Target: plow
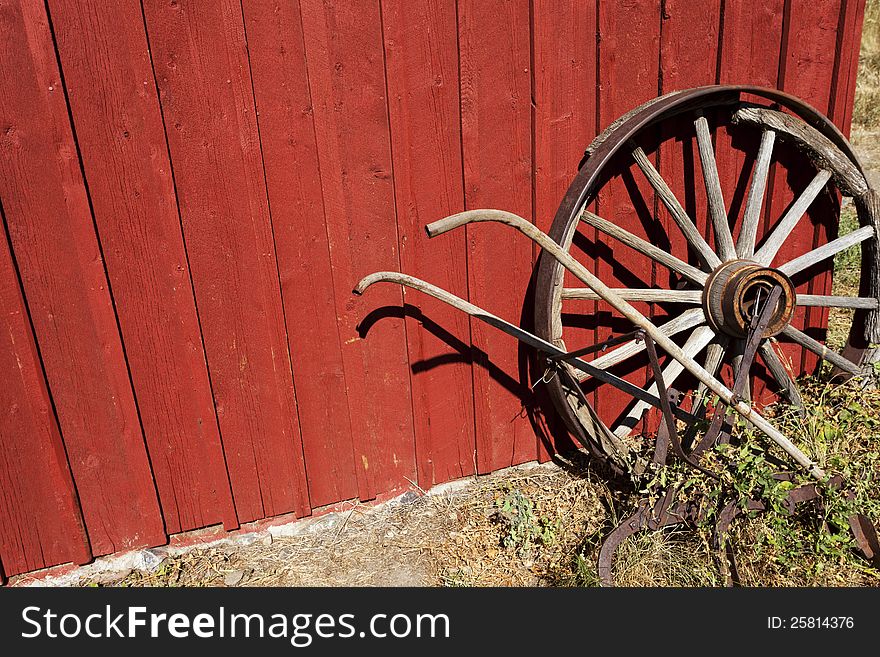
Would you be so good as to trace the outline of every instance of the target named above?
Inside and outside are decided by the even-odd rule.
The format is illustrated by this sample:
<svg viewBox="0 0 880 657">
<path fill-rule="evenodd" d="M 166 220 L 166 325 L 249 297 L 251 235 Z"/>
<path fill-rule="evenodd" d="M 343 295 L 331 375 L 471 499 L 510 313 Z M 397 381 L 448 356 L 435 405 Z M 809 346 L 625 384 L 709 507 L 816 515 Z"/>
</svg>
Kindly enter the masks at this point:
<svg viewBox="0 0 880 657">
<path fill-rule="evenodd" d="M 367 275 L 354 290 L 359 295 L 376 283 L 398 284 L 435 298 L 519 340 L 534 351 L 552 407 L 584 450 L 613 476 L 639 476 L 676 461 L 713 479 L 719 476 L 707 454 L 726 454 L 717 447 L 737 441 L 734 424 L 741 423 L 768 440 L 779 455 L 775 479 L 795 482 L 794 473 L 805 473 L 811 481 L 788 489 L 784 507 L 793 514 L 802 503 L 821 504 L 824 489 L 851 497 L 845 480 L 831 474 L 778 428 L 751 397 L 755 372 L 766 371 L 776 394 L 796 411 L 804 408 L 797 378 L 779 348 L 788 342 L 831 366 L 834 377 L 870 379 L 880 342 L 880 203 L 848 141 L 827 118 L 798 99 L 775 90 L 744 86 L 714 86 L 675 92 L 646 103 L 618 119 L 593 141 L 560 205 L 548 234 L 514 213 L 494 209 L 468 210 L 426 225 L 428 237 L 487 222 L 503 223 L 540 247 L 533 308 L 534 330 L 526 330 L 428 282 L 403 273 L 378 272 Z M 601 584 L 612 585 L 615 552 L 626 538 L 638 532 L 714 520 L 715 545 L 725 558 L 727 584 L 736 583 L 735 559 L 725 540 L 732 522 L 739 515 L 766 510 L 759 499 L 713 502 L 681 498 L 673 485 L 655 499 L 643 500 L 604 540 L 597 559 Z M 638 172 L 670 219 L 652 226 L 655 236 L 648 240 L 619 225 L 614 216 L 602 216 L 602 193 L 621 164 Z M 651 155 L 685 126 L 694 140 L 703 180 L 684 190 L 685 198 L 704 195 L 708 218 L 703 229 L 659 170 Z M 632 250 L 664 272 L 650 287 L 611 287 L 574 245 L 585 235 L 615 251 Z M 747 191 L 742 196 L 740 217 L 729 217 L 730 190 L 723 189 L 712 136 L 723 129 L 735 131 L 756 147 Z M 850 198 L 858 216 L 858 227 L 847 233 L 798 248 L 792 236 L 814 202 L 822 194 Z M 834 256 L 854 248 L 860 249 L 860 277 L 857 294 L 809 294 L 798 291 L 808 279 L 826 271 Z M 615 314 L 629 329 L 586 346 L 568 349 L 566 317 L 586 307 Z M 794 325 L 793 318 L 800 308 L 816 308 L 825 319 L 830 309 L 847 309 L 852 318 L 845 344 L 838 352 Z M 767 223 L 765 201 L 775 171 L 777 180 L 797 180 L 786 172 L 812 173 L 812 180 L 792 193 L 792 200 L 780 215 Z M 854 545 L 864 558 L 880 568 L 880 546 L 874 524 L 856 511 L 848 517 Z M 619 416 L 607 423 L 595 409 L 608 388 L 633 398 Z M 640 449 L 636 436 L 650 408 L 659 411 L 651 449 Z M 647 360 L 645 385 L 624 377 L 622 367 Z M 775 157 L 783 143 L 790 155 Z"/>
</svg>

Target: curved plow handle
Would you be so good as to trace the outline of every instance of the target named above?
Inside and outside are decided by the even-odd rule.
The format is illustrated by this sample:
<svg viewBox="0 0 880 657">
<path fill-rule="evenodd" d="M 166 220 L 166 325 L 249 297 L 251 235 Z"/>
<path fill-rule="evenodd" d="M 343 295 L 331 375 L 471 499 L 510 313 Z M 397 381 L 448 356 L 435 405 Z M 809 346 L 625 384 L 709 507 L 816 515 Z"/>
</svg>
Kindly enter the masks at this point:
<svg viewBox="0 0 880 657">
<path fill-rule="evenodd" d="M 732 391 L 691 358 L 687 356 L 677 344 L 659 330 L 652 322 L 605 284 L 548 236 L 522 217 L 509 212 L 495 209 L 467 211 L 450 216 L 427 225 L 426 230 L 429 237 L 436 236 L 458 227 L 471 223 L 492 221 L 509 225 L 536 243 L 583 283 L 636 326 L 648 333 L 661 348 L 676 360 L 701 383 L 749 422 L 769 437 L 800 465 L 819 481 L 826 480 L 826 473 L 802 451 L 768 421 L 755 411 L 746 402 L 736 399 Z"/>
<path fill-rule="evenodd" d="M 485 310 L 453 294 L 413 276 L 395 272 L 376 272 L 363 278 L 353 290 L 354 294 L 361 295 L 373 284 L 381 282 L 394 283 L 415 289 L 441 301 L 512 336 L 522 342 L 544 353 L 560 357 L 559 359 L 603 382 L 617 387 L 635 398 L 657 407 L 661 407 L 661 401 L 658 397 L 619 377 L 575 356 L 570 356 L 560 348 Z M 679 410 L 678 416 L 691 422 L 694 418 L 683 410 Z M 624 454 L 628 449 L 621 445 Z"/>
</svg>

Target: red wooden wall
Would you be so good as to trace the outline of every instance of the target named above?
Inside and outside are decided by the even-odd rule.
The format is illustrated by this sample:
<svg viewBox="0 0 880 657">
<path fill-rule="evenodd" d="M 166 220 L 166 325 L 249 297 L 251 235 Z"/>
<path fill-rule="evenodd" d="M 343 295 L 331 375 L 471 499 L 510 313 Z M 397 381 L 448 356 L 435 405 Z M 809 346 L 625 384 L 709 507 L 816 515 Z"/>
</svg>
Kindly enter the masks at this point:
<svg viewBox="0 0 880 657">
<path fill-rule="evenodd" d="M 523 303 L 537 255 L 529 242 L 498 226 L 480 226 L 426 242 L 423 224 L 465 208 L 498 207 L 529 217 L 546 230 L 587 144 L 608 123 L 637 104 L 671 90 L 712 83 L 749 83 L 780 87 L 805 98 L 848 130 L 864 0 L 625 0 L 119 0 L 0 0 L 0 195 L 4 232 L 0 239 L 0 568 L 7 576 L 126 549 L 164 544 L 172 534 L 216 524 L 232 530 L 242 523 L 284 514 L 307 515 L 314 509 L 346 499 L 369 499 L 416 483 L 421 487 L 548 456 L 530 420 L 532 401 L 523 354 L 513 340 L 430 300 L 384 285 L 358 300 L 349 291 L 362 275 L 383 268 L 419 275 L 516 322 L 529 317 Z M 626 204 L 624 191 L 611 187 L 598 205 Z M 722 176 L 737 176 L 743 161 L 722 162 Z"/>
</svg>

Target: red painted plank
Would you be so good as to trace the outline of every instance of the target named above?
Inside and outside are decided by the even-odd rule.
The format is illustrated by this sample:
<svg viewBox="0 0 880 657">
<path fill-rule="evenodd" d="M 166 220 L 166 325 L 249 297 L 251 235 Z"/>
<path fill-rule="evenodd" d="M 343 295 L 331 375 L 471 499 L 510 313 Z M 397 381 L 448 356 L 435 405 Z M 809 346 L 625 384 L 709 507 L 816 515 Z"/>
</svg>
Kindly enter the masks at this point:
<svg viewBox="0 0 880 657">
<path fill-rule="evenodd" d="M 536 206 L 535 224 L 548 233 L 557 209 L 577 170 L 586 148 L 596 135 L 597 84 L 597 21 L 596 2 L 537 0 L 533 13 L 534 27 L 535 147 L 534 177 Z"/>
<path fill-rule="evenodd" d="M 401 270 L 410 272 L 466 299 L 468 295 L 465 231 L 456 231 L 428 241 L 423 225 L 464 209 L 459 116 L 459 87 L 456 13 L 454 4 L 437 0 L 421 3 L 398 0 L 382 3 L 382 10 Z M 411 300 L 417 310 L 407 318 L 407 336 L 410 365 L 419 485 L 424 487 L 474 474 L 474 397 L 470 353 L 471 335 L 467 316 L 434 299 L 422 296 Z"/>
<path fill-rule="evenodd" d="M 777 87 L 783 32 L 783 19 L 785 0 L 771 0 L 767 2 L 755 3 L 748 0 L 725 0 L 722 22 L 720 65 L 718 79 L 719 84 L 748 84 L 773 88 Z M 741 192 L 748 186 L 759 142 L 757 135 L 753 138 L 745 138 L 740 130 L 736 140 L 723 129 L 715 138 L 718 145 L 719 172 L 724 188 L 732 190 L 739 187 Z M 745 197 L 739 199 L 735 208 L 728 207 L 734 227 L 734 238 L 738 233 Z M 772 198 L 774 177 L 772 168 L 766 198 Z M 769 211 L 770 203 L 765 201 L 764 209 L 765 216 Z M 728 206 L 732 205 L 733 198 L 729 198 Z M 777 142 L 773 155 L 780 146 Z M 762 235 L 759 229 L 758 244 Z"/>
<path fill-rule="evenodd" d="M 237 524 L 215 413 L 181 229 L 159 104 L 139 5 L 128 3 L 106 3 L 93 0 L 51 0 L 50 5 L 55 34 L 96 221 L 101 240 L 167 531 L 175 533 L 222 522 L 229 529 Z"/>
<path fill-rule="evenodd" d="M 661 94 L 714 83 L 717 76 L 718 48 L 722 0 L 712 0 L 696 3 L 686 0 L 666 0 L 663 4 L 661 31 Z"/>
<path fill-rule="evenodd" d="M 69 458 L 93 552 L 99 554 L 165 542 L 165 534 L 100 251 L 82 178 L 44 5 L 36 2 L 1 2 L 0 7 L 0 35 L 4 57 L 0 58 L 0 76 L 5 82 L 0 104 L 3 138 L 0 153 L 0 186 L 9 232 Z"/>
<path fill-rule="evenodd" d="M 84 563 L 91 559 L 88 543 L 58 426 L 51 404 L 25 305 L 5 235 L 0 240 L 0 374 L 4 383 L 0 388 L 0 584 L 5 570 L 7 576 L 68 562 Z"/>
<path fill-rule="evenodd" d="M 338 326 L 343 345 L 343 355 L 360 499 L 371 499 L 378 494 L 404 485 L 416 476 L 412 408 L 405 325 L 398 315 L 404 297 L 396 286 L 379 285 L 362 298 L 353 298 L 350 291 L 361 277 L 378 270 L 400 271 L 396 223 L 379 4 L 355 7 L 343 3 L 301 0 L 301 9 L 327 225 L 332 264 Z M 365 335 L 359 338 L 358 325 L 362 321 Z"/>
<path fill-rule="evenodd" d="M 660 77 L 662 94 L 715 83 L 717 72 L 721 0 L 697 3 L 680 0 L 666 0 L 663 6 L 660 47 Z M 687 114 L 678 120 L 668 121 L 658 137 L 663 141 L 658 156 L 658 169 L 701 232 L 705 234 L 709 224 L 707 200 L 700 165 L 692 114 Z M 699 260 L 689 249 L 687 241 L 663 204 L 658 202 L 657 212 L 672 254 L 698 266 Z M 671 289 L 676 281 L 671 271 L 661 266 L 655 268 L 655 283 L 659 288 Z M 652 308 L 655 324 L 665 321 L 665 309 L 656 305 Z M 716 155 L 719 161 L 719 174 L 724 181 L 723 152 L 719 152 L 719 144 L 716 138 Z M 693 390 L 693 381 L 687 386 L 682 379 L 678 386 L 682 390 Z M 650 425 L 653 430 L 660 418 L 656 409 Z M 677 315 L 687 307 L 671 306 L 673 315 Z M 705 351 L 697 357 L 700 363 L 705 356 Z"/>
<path fill-rule="evenodd" d="M 751 84 L 773 88 L 777 86 L 783 26 L 784 0 L 755 3 L 748 0 L 726 0 L 723 13 L 720 60 L 718 80 L 722 84 Z M 727 201 L 735 238 L 738 236 L 745 199 L 759 145 L 759 135 L 746 129 L 722 130 L 716 135 L 719 160 L 719 175 L 725 190 L 729 190 Z M 753 380 L 752 391 L 754 398 L 770 402 L 776 395 L 765 395 L 766 374 L 761 373 Z M 769 177 L 763 207 L 764 218 L 770 216 L 774 195 L 775 163 Z M 783 147 L 778 139 L 774 146 L 774 159 Z M 760 245 L 764 231 L 759 225 L 757 245 Z M 724 369 L 724 376 L 733 377 L 728 367 Z M 768 389 L 772 392 L 778 388 L 773 382 Z M 739 189 L 739 194 L 734 198 L 733 189 Z M 758 373 L 761 366 L 759 358 Z"/>
<path fill-rule="evenodd" d="M 721 0 L 696 4 L 685 0 L 668 0 L 664 3 L 660 50 L 661 94 L 715 83 L 717 71 Z M 661 137 L 665 141 L 660 153 L 659 170 L 692 219 L 705 235 L 709 222 L 705 188 L 701 172 L 692 114 L 687 114 L 679 120 L 669 122 Z M 686 260 L 689 252 L 687 242 L 663 205 L 658 203 L 658 213 L 669 240 L 672 253 Z M 668 288 L 674 278 L 666 268 L 659 267 L 657 273 L 657 281 L 660 286 Z M 719 161 L 719 173 L 723 182 L 725 170 L 722 153 L 716 140 L 716 157 Z M 698 260 L 692 256 L 691 261 L 697 264 Z"/>
<path fill-rule="evenodd" d="M 784 59 L 780 74 L 780 88 L 801 98 L 823 113 L 827 113 L 831 107 L 835 70 L 834 70 L 841 0 L 789 0 Z M 829 227 L 837 222 L 839 204 L 837 199 L 825 192 L 816 200 L 780 250 L 775 263 L 780 264 L 809 250 L 813 244 L 827 241 Z M 824 268 L 820 267 L 816 276 L 799 275 L 794 281 L 799 292 L 818 294 L 830 293 L 832 260 L 828 260 Z M 824 339 L 824 330 L 820 329 L 827 324 L 827 312 L 820 309 L 799 310 L 792 322 L 802 328 L 815 327 L 814 338 Z M 793 171 L 786 182 L 796 196 L 808 184 L 814 173 L 810 170 Z M 811 352 L 801 349 L 800 368 L 804 371 L 812 371 L 819 359 Z M 775 221 L 785 207 L 778 196 L 774 198 L 772 221 Z M 790 348 L 789 352 L 797 365 L 795 352 Z"/>
<path fill-rule="evenodd" d="M 720 65 L 718 73 L 718 84 L 749 84 L 768 87 L 776 87 L 779 64 L 779 46 L 781 37 L 784 0 L 768 0 L 758 3 L 752 0 L 724 0 Z"/>
<path fill-rule="evenodd" d="M 619 117 L 640 104 L 657 96 L 659 85 L 659 67 L 661 4 L 659 0 L 635 0 L 624 4 L 599 2 L 599 109 L 600 123 L 603 129 Z M 598 214 L 643 238 L 656 240 L 658 235 L 647 232 L 654 223 L 654 194 L 624 148 L 615 171 L 623 172 L 610 180 L 598 196 Z M 607 284 L 617 287 L 651 287 L 654 279 L 654 262 L 646 257 L 606 236 L 598 236 L 600 246 L 596 251 L 598 277 Z M 608 386 L 602 386 L 597 391 L 596 408 L 601 418 L 614 427 L 618 416 L 634 402 L 631 397 Z M 605 304 L 600 304 L 597 320 L 599 337 L 631 331 L 633 326 Z M 619 368 L 619 373 L 638 385 L 645 384 L 646 372 L 638 359 L 631 359 Z M 651 314 L 650 304 L 634 304 L 642 313 Z"/>
<path fill-rule="evenodd" d="M 491 3 L 463 0 L 458 3 L 461 80 L 461 124 L 466 208 L 471 209 L 492 207 L 507 210 L 529 219 L 532 214 L 531 95 L 529 1 L 508 0 Z M 536 438 L 522 405 L 529 394 L 521 369 L 518 344 L 495 329 L 472 322 L 473 344 L 477 352 L 474 375 L 478 472 L 486 472 L 537 458 Z M 468 229 L 468 276 L 471 302 L 515 323 L 533 311 L 523 306 L 532 266 L 532 245 L 527 239 L 504 225 L 481 225 Z"/>
<path fill-rule="evenodd" d="M 777 86 L 785 0 L 771 0 L 757 4 L 748 0 L 725 0 L 722 22 L 720 65 L 717 76 L 719 84 L 748 84 L 773 88 Z M 735 140 L 724 130 L 716 136 L 719 154 L 719 174 L 725 189 L 747 186 L 751 179 L 751 172 L 759 143 L 758 137 L 746 139 L 741 135 Z M 730 209 L 735 238 L 738 234 L 739 226 L 745 198 L 739 198 L 736 207 Z M 772 170 L 768 185 L 767 198 L 772 197 Z M 769 202 L 764 202 L 765 215 L 769 210 Z M 726 199 L 730 207 L 734 198 Z M 760 229 L 758 237 L 760 243 L 761 233 Z"/>
<path fill-rule="evenodd" d="M 542 0 L 534 3 L 533 13 L 534 93 L 534 173 L 535 223 L 543 232 L 548 232 L 562 198 L 575 175 L 585 150 L 598 131 L 596 82 L 597 62 L 597 9 L 595 1 L 566 0 L 558 3 Z M 594 315 L 595 302 L 566 301 L 563 312 Z M 569 450 L 573 447 L 568 440 L 558 438 L 553 445 L 556 450 Z M 539 459 L 549 459 L 549 451 L 543 440 L 539 445 Z M 584 340 L 592 341 L 595 333 L 591 330 Z M 567 347 L 577 348 L 574 342 Z"/>
<path fill-rule="evenodd" d="M 784 1 L 780 0 L 757 4 L 741 0 L 732 0 L 723 6 L 720 67 L 717 78 L 721 84 L 748 84 L 776 88 L 778 77 Z M 760 140 L 759 134 L 751 129 L 735 128 L 728 130 L 722 127 L 716 135 L 716 149 L 719 171 L 734 237 L 738 237 L 745 201 Z M 772 181 L 768 186 L 767 196 L 772 197 Z M 762 57 L 753 55 L 759 47 Z M 764 211 L 768 210 L 770 204 L 765 202 Z M 781 147 L 777 141 L 774 152 Z"/>
<path fill-rule="evenodd" d="M 285 314 L 290 320 L 287 325 L 291 359 L 297 382 L 296 392 L 311 505 L 318 507 L 357 496 L 357 482 L 340 334 L 336 320 L 336 303 L 321 188 L 321 180 L 300 15 L 299 2 L 286 3 L 246 0 L 243 4 L 263 157 L 273 224 Z"/>
<path fill-rule="evenodd" d="M 167 3 L 151 0 L 144 3 L 147 30 L 171 154 L 184 233 L 223 443 L 238 519 L 242 522 L 293 511 L 300 515 L 310 511 L 272 229 L 259 146 L 259 139 L 240 4 L 230 0 L 214 3 L 178 2 Z"/>
</svg>

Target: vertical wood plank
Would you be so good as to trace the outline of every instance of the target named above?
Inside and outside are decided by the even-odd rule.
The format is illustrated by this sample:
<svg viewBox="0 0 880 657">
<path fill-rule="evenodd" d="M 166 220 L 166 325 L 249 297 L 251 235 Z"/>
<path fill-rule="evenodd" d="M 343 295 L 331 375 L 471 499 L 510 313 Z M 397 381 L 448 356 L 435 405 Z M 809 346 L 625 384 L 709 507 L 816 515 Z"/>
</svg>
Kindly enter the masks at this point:
<svg viewBox="0 0 880 657">
<path fill-rule="evenodd" d="M 394 188 L 386 96 L 381 20 L 378 3 L 355 6 L 320 0 L 300 0 L 327 226 L 333 273 L 337 318 L 341 339 L 360 497 L 366 499 L 407 484 L 416 474 L 410 378 L 405 323 L 398 315 L 404 297 L 397 286 L 378 286 L 361 299 L 352 297 L 351 290 L 362 276 L 380 270 L 399 271 L 400 261 L 394 203 Z"/>
<path fill-rule="evenodd" d="M 718 52 L 722 0 L 708 0 L 699 4 L 682 0 L 664 0 L 660 33 L 660 70 L 661 94 L 715 83 L 717 76 Z M 710 223 L 705 188 L 703 182 L 692 114 L 687 114 L 679 120 L 667 122 L 658 136 L 662 144 L 657 155 L 659 171 L 704 236 Z M 688 246 L 687 241 L 663 204 L 657 202 L 657 216 L 667 238 L 671 253 L 686 261 L 699 262 Z M 659 288 L 672 289 L 677 281 L 671 270 L 656 266 L 655 283 Z M 716 156 L 719 161 L 719 176 L 725 181 L 724 155 L 716 138 Z M 662 307 L 655 305 L 653 309 L 655 322 L 664 322 L 667 318 Z M 652 430 L 659 425 L 660 413 L 653 409 L 649 426 Z M 700 363 L 705 356 L 705 351 L 697 357 Z M 680 383 L 681 389 L 689 389 Z"/>
<path fill-rule="evenodd" d="M 139 5 L 131 3 L 107 3 L 90 0 L 52 0 L 49 4 L 74 124 L 81 147 L 84 170 L 104 253 L 167 531 L 173 533 L 223 522 L 228 529 L 237 526 L 208 377 L 156 89 Z"/>
<path fill-rule="evenodd" d="M 421 3 L 393 0 L 382 2 L 385 55 L 401 268 L 467 299 L 468 293 L 465 231 L 456 231 L 428 241 L 423 225 L 464 209 L 459 114 L 459 94 L 457 17 L 454 4 L 437 0 Z M 434 299 L 422 296 L 416 299 L 407 320 L 407 336 L 412 386 L 413 409 L 419 485 L 424 488 L 474 473 L 474 405 L 469 322 L 467 316 Z"/>
<path fill-rule="evenodd" d="M 462 0 L 458 4 L 461 81 L 461 121 L 466 208 L 500 208 L 530 219 L 532 211 L 530 28 L 528 0 L 502 0 L 492 3 Z M 492 328 L 473 322 L 471 327 L 476 356 L 474 384 L 478 472 L 483 473 L 537 458 L 536 437 L 523 410 L 523 401 L 529 395 L 520 372 L 518 345 Z M 480 225 L 468 230 L 468 276 L 471 302 L 517 324 L 530 310 L 523 307 L 532 267 L 532 245 L 522 236 L 502 225 Z"/>
<path fill-rule="evenodd" d="M 0 99 L 2 134 L 0 153 L 0 189 L 10 236 L 69 458 L 93 552 L 97 555 L 165 542 L 164 528 L 99 247 L 68 117 L 68 110 L 43 2 L 0 2 L 0 38 L 4 55 L 0 60 L 0 76 L 5 82 Z"/>
<path fill-rule="evenodd" d="M 842 0 L 789 0 L 788 7 L 786 37 L 779 84 L 782 89 L 801 98 L 826 115 L 833 107 L 834 68 L 838 41 L 838 27 Z M 809 250 L 813 244 L 827 241 L 829 230 L 838 222 L 839 200 L 826 191 L 819 196 L 779 251 L 775 263 L 780 264 Z M 827 309 L 809 308 L 797 311 L 793 324 L 823 341 L 828 314 Z M 832 260 L 815 269 L 816 276 L 795 278 L 798 293 L 830 294 Z M 785 182 L 796 195 L 807 186 L 815 171 L 806 170 L 791 171 Z M 791 347 L 788 352 L 802 371 L 813 371 L 818 363 L 818 356 L 802 348 L 799 353 Z M 775 222 L 786 206 L 777 194 L 773 199 L 771 221 Z M 798 156 L 792 152 L 790 156 L 794 159 Z"/>
<path fill-rule="evenodd" d="M 0 386 L 0 565 L 0 577 L 26 572 L 66 562 L 86 563 L 91 555 L 63 445 L 49 397 L 27 312 L 5 234 L 0 236 L 0 375 L 4 384 Z"/>
<path fill-rule="evenodd" d="M 660 0 L 630 0 L 624 3 L 599 2 L 599 113 L 602 129 L 633 108 L 657 96 L 659 87 L 659 65 L 661 10 Z M 624 148 L 616 170 L 622 172 L 611 180 L 598 196 L 598 211 L 601 216 L 646 239 L 657 240 L 657 233 L 649 234 L 647 229 L 654 224 L 654 197 L 650 187 Z M 601 235 L 596 251 L 597 274 L 606 284 L 618 287 L 651 287 L 654 275 L 654 263 L 642 254 Z M 597 393 L 596 408 L 600 416 L 612 427 L 617 418 L 633 402 L 632 397 L 603 385 Z M 631 325 L 602 303 L 598 320 L 600 338 L 633 330 Z M 646 370 L 635 366 L 640 362 L 632 358 L 620 373 L 630 372 L 626 378 L 639 385 L 645 384 Z M 634 304 L 641 312 L 650 315 L 650 305 Z"/>
<path fill-rule="evenodd" d="M 783 31 L 784 0 L 773 0 L 756 4 L 747 0 L 724 0 L 718 78 L 719 84 L 751 84 L 773 88 L 777 87 Z M 735 239 L 738 234 L 746 194 L 759 144 L 758 134 L 748 136 L 749 130 L 742 130 L 736 135 L 723 129 L 715 136 L 719 154 L 719 175 L 726 190 L 740 189 L 740 194 L 727 200 L 728 208 Z M 753 383 L 751 393 L 756 400 L 767 402 L 774 400 L 775 383 L 767 384 L 768 378 L 758 367 L 758 375 Z M 782 192 L 775 186 L 775 163 L 771 168 L 763 205 L 764 220 L 772 213 L 772 198 Z M 765 221 L 761 221 L 758 228 L 758 245 L 766 231 Z M 774 160 L 783 148 L 777 139 L 774 148 Z M 726 367 L 726 376 L 732 376 L 731 372 Z"/>
<path fill-rule="evenodd" d="M 715 0 L 697 4 L 683 0 L 665 0 L 663 7 L 663 17 L 661 28 L 660 60 L 661 94 L 715 83 L 717 71 L 721 0 Z M 708 222 L 707 201 L 700 168 L 692 115 L 687 114 L 678 121 L 672 122 L 660 137 L 665 143 L 659 155 L 659 171 L 704 235 Z M 658 215 L 669 237 L 671 253 L 686 260 L 689 252 L 687 242 L 664 206 L 658 203 Z M 660 269 L 657 274 L 660 287 L 669 287 L 673 278 L 668 270 Z M 726 171 L 723 160 L 725 154 L 716 140 L 716 156 L 719 161 L 719 176 L 723 181 Z"/>
<path fill-rule="evenodd" d="M 290 3 L 244 0 L 243 5 L 263 157 L 273 225 L 292 363 L 297 382 L 296 393 L 311 503 L 314 508 L 358 496 L 358 491 L 343 358 L 321 185 L 311 97 L 298 0 Z"/>
<path fill-rule="evenodd" d="M 720 61 L 718 84 L 749 84 L 774 88 L 777 83 L 784 0 L 769 0 L 758 3 L 747 0 L 724 0 Z"/>
<path fill-rule="evenodd" d="M 717 75 L 718 49 L 721 7 L 723 0 L 709 0 L 699 3 L 694 3 L 687 0 L 665 0 L 662 9 L 661 40 L 661 94 L 714 83 Z"/>
<path fill-rule="evenodd" d="M 718 78 L 719 84 L 748 84 L 776 88 L 780 64 L 784 6 L 784 0 L 771 0 L 767 2 L 755 3 L 745 0 L 725 0 L 723 13 Z M 734 138 L 723 130 L 716 138 L 719 152 L 719 174 L 726 189 L 734 189 L 744 181 L 747 185 L 758 146 L 758 139 L 750 140 L 747 144 L 738 139 L 734 148 Z M 744 199 L 739 199 L 739 205 L 728 209 L 731 214 L 732 225 L 738 225 Z M 769 183 L 763 208 L 765 215 L 769 210 L 769 199 L 772 195 L 772 183 Z M 733 232 L 736 238 L 738 228 Z M 733 204 L 732 197 L 727 203 Z"/>
<path fill-rule="evenodd" d="M 534 173 L 536 204 L 535 224 L 543 231 L 548 233 L 556 211 L 577 170 L 586 148 L 596 135 L 597 85 L 597 21 L 596 2 L 536 0 L 533 13 L 534 27 L 535 149 Z"/>
<path fill-rule="evenodd" d="M 240 3 L 227 0 L 215 3 L 146 1 L 143 6 L 178 193 L 178 199 L 223 444 L 238 517 L 242 522 L 293 511 L 301 515 L 310 511 L 274 244 L 261 158 L 252 87 Z"/>
<path fill-rule="evenodd" d="M 534 169 L 535 223 L 543 232 L 548 232 L 560 202 L 575 175 L 586 148 L 597 133 L 597 0 L 586 2 L 575 0 L 556 1 L 538 0 L 533 3 L 534 101 Z M 595 314 L 596 302 L 565 301 L 564 312 L 581 314 L 587 317 Z M 568 441 L 556 440 L 555 450 L 570 450 L 574 446 Z M 539 446 L 539 457 L 544 460 L 549 453 L 542 440 Z M 569 339 L 565 345 L 572 350 L 578 346 Z M 594 332 L 590 330 L 584 341 L 594 339 Z M 581 255 L 576 248 L 571 252 Z"/>
</svg>

